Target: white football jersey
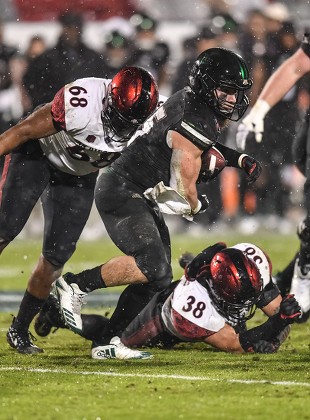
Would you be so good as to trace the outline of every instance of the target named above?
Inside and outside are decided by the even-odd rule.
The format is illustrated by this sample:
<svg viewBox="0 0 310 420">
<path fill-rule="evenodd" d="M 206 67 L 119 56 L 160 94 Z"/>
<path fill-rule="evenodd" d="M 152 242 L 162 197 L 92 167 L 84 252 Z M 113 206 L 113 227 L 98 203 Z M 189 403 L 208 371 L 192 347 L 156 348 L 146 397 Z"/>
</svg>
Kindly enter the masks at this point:
<svg viewBox="0 0 310 420">
<path fill-rule="evenodd" d="M 197 341 L 213 334 L 223 328 L 225 324 L 225 318 L 221 316 L 213 305 L 207 290 L 201 284 L 196 281 L 189 281 L 183 276 L 179 283 L 163 305 L 162 312 L 162 318 L 165 325 L 169 332 L 184 341 Z"/>
<path fill-rule="evenodd" d="M 108 165 L 127 145 L 128 141 L 118 138 L 114 135 L 112 139 L 109 135 L 110 131 L 108 127 L 104 127 L 101 116 L 105 111 L 109 84 L 111 80 L 98 78 L 83 78 L 66 85 L 64 88 L 55 95 L 52 106 L 53 117 L 56 122 L 60 122 L 65 129 L 53 135 L 39 139 L 42 150 L 51 163 L 58 169 L 64 172 L 80 176 L 88 174 L 97 170 L 101 167 Z"/>
</svg>

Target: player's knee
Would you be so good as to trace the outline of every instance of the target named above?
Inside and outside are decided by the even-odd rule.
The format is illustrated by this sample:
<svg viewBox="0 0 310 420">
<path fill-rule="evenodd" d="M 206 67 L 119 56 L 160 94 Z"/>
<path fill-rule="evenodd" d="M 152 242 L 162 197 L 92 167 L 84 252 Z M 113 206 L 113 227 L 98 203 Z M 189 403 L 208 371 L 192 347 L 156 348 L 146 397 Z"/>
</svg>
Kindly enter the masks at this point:
<svg viewBox="0 0 310 420">
<path fill-rule="evenodd" d="M 65 254 L 58 253 L 60 254 L 56 253 L 43 252 L 43 255 L 46 260 L 53 266 L 56 268 L 60 268 L 64 266 L 65 264 L 69 259 L 71 255 L 69 256 L 68 256 L 64 253 Z"/>
<path fill-rule="evenodd" d="M 170 284 L 172 280 L 172 270 L 170 265 L 168 264 L 160 264 L 155 268 L 151 271 L 151 275 L 148 276 L 149 281 L 151 284 L 152 288 L 156 291 L 160 291 L 166 289 Z"/>
</svg>

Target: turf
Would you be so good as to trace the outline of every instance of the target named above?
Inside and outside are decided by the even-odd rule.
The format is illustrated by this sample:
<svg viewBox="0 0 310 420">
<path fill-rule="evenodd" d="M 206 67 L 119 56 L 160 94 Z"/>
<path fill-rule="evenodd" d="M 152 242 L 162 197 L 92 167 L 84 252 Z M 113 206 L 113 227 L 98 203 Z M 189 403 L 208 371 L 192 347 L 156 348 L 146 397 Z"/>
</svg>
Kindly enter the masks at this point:
<svg viewBox="0 0 310 420">
<path fill-rule="evenodd" d="M 272 419 L 310 419 L 310 323 L 294 325 L 290 336 L 276 355 L 234 355 L 222 353 L 202 344 L 181 344 L 173 350 L 153 350 L 154 359 L 142 361 L 98 361 L 90 359 L 90 343 L 67 330 L 59 330 L 45 338 L 38 338 L 37 345 L 44 347 L 44 353 L 34 356 L 21 355 L 10 349 L 5 340 L 5 334 L 11 322 L 11 313 L 0 313 L 0 419 L 66 419 L 109 420 L 130 418 L 134 420 L 147 419 Z M 39 244 L 17 242 L 3 254 L 1 290 L 23 290 L 40 248 Z M 281 237 L 266 233 L 255 238 L 255 243 L 265 249 L 272 258 L 275 270 L 282 269 L 297 249 L 297 240 L 294 235 Z M 80 243 L 76 253 L 66 268 L 73 271 L 93 266 L 115 255 L 117 251 L 108 241 L 90 243 Z M 188 250 L 196 252 L 205 246 L 225 238 L 211 235 L 205 239 L 178 237 L 173 238 L 173 263 L 176 278 L 181 272 L 177 265 L 177 259 L 181 252 Z M 251 237 L 225 236 L 226 242 L 230 245 L 240 241 L 254 241 Z M 258 315 L 251 322 L 252 326 L 265 320 L 262 315 Z M 105 308 L 97 308 L 97 312 L 104 313 Z"/>
</svg>

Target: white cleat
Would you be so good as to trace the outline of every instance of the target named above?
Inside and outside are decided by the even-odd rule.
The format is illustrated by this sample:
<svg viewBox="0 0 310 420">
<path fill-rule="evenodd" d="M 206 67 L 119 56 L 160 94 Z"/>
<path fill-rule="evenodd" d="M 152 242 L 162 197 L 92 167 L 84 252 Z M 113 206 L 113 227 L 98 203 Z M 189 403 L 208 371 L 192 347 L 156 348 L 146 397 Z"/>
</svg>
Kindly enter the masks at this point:
<svg viewBox="0 0 310 420">
<path fill-rule="evenodd" d="M 295 263 L 294 273 L 293 276 L 290 293 L 295 295 L 295 297 L 299 304 L 304 314 L 310 311 L 310 270 L 305 276 L 302 272 L 298 264 L 299 260 L 297 259 Z"/>
<path fill-rule="evenodd" d="M 97 360 L 118 359 L 124 360 L 135 359 L 150 359 L 154 356 L 151 353 L 137 350 L 133 350 L 125 346 L 121 341 L 119 337 L 113 337 L 108 345 L 101 345 L 92 348 L 91 353 L 92 358 Z"/>
<path fill-rule="evenodd" d="M 85 303 L 84 299 L 87 294 L 79 289 L 78 285 L 74 283 L 68 284 L 62 276 L 56 282 L 56 291 L 58 296 L 61 312 L 63 317 L 66 324 L 70 329 L 76 333 L 80 334 L 82 331 L 81 306 Z"/>
</svg>

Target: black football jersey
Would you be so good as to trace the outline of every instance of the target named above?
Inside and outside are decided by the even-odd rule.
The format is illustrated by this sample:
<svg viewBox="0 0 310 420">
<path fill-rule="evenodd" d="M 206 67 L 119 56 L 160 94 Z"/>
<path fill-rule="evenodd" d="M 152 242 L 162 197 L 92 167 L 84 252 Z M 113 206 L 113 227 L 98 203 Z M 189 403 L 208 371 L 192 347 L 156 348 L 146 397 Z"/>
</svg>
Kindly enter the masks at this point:
<svg viewBox="0 0 310 420">
<path fill-rule="evenodd" d="M 112 169 L 144 190 L 151 187 L 155 186 L 158 182 L 163 181 L 165 185 L 169 185 L 170 179 L 170 165 L 172 154 L 172 150 L 168 143 L 167 133 L 171 130 L 178 132 L 202 150 L 208 150 L 217 140 L 219 133 L 219 125 L 212 109 L 192 92 L 189 88 L 184 88 L 173 95 L 143 124 L 133 137 L 132 142 L 123 152 L 120 158 L 112 164 Z"/>
</svg>

